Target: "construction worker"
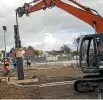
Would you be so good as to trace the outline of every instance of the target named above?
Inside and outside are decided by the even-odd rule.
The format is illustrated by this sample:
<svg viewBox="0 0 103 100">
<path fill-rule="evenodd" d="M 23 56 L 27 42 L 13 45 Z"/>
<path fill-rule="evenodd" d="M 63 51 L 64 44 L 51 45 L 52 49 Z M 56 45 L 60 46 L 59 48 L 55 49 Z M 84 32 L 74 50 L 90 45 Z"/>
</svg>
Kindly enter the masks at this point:
<svg viewBox="0 0 103 100">
<path fill-rule="evenodd" d="M 31 64 L 31 61 L 29 57 L 27 60 L 27 68 L 30 68 Z"/>
<path fill-rule="evenodd" d="M 5 81 L 7 83 L 9 81 L 11 72 L 10 65 L 10 61 L 9 60 L 11 59 L 7 58 L 6 57 L 4 66 L 5 74 L 5 78 L 6 76 Z"/>
</svg>

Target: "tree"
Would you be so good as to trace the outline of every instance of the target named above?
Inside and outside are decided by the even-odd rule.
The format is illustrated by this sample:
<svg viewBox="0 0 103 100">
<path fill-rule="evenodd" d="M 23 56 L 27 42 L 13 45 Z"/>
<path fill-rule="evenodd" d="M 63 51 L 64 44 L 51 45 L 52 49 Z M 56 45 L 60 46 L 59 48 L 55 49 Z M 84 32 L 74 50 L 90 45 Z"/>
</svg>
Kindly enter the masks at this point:
<svg viewBox="0 0 103 100">
<path fill-rule="evenodd" d="M 13 46 L 10 50 L 10 53 L 12 53 L 15 49 Z"/>
<path fill-rule="evenodd" d="M 65 54 L 70 54 L 71 50 L 68 46 L 64 44 L 61 48 L 62 52 L 63 50 Z"/>
<path fill-rule="evenodd" d="M 54 51 L 58 54 L 56 55 L 60 55 L 64 53 L 64 51 L 62 50 L 58 50 L 60 51 Z"/>
<path fill-rule="evenodd" d="M 42 50 L 38 50 L 40 56 L 41 55 L 44 53 Z"/>
<path fill-rule="evenodd" d="M 52 51 L 47 51 L 48 54 L 54 56 L 56 55 L 56 53 L 53 49 Z"/>
<path fill-rule="evenodd" d="M 39 50 L 34 50 L 34 55 L 36 55 L 38 57 L 40 55 Z"/>
<path fill-rule="evenodd" d="M 34 52 L 34 48 L 32 46 L 28 46 L 27 49 L 28 50 L 33 50 Z"/>
<path fill-rule="evenodd" d="M 78 53 L 75 49 L 75 51 L 73 51 L 70 53 L 74 56 L 78 55 Z"/>
<path fill-rule="evenodd" d="M 81 41 L 81 39 L 82 35 L 79 35 L 81 36 L 77 36 L 79 37 L 74 39 L 74 43 L 77 47 L 77 52 L 79 48 L 78 48 Z"/>
<path fill-rule="evenodd" d="M 0 60 L 4 59 L 3 58 L 3 54 L 4 53 L 0 52 Z"/>
<path fill-rule="evenodd" d="M 80 37 L 74 39 L 74 44 L 79 44 L 80 42 Z"/>
<path fill-rule="evenodd" d="M 5 51 L 3 50 L 1 50 L 1 53 L 3 54 L 3 58 L 5 55 Z"/>
<path fill-rule="evenodd" d="M 22 48 L 25 52 L 27 49 L 27 47 L 23 47 L 22 45 Z"/>
</svg>

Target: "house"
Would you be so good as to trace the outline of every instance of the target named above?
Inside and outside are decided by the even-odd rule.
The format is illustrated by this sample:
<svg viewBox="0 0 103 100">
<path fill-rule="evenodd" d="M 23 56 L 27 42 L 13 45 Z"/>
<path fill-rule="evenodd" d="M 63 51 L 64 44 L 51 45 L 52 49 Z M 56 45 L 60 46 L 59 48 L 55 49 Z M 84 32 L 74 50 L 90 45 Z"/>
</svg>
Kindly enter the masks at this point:
<svg viewBox="0 0 103 100">
<path fill-rule="evenodd" d="M 42 55 L 42 57 L 45 57 L 45 60 L 48 61 L 53 61 L 58 60 L 58 56 L 54 56 L 49 53 L 45 51 Z"/>
</svg>

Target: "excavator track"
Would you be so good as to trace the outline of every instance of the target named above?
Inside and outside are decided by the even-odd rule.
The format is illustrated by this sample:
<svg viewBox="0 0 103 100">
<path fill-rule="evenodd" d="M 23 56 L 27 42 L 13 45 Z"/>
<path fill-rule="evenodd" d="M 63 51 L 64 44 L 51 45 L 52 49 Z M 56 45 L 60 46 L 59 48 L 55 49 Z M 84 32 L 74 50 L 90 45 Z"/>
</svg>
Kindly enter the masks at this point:
<svg viewBox="0 0 103 100">
<path fill-rule="evenodd" d="M 98 75 L 86 75 L 82 78 L 98 78 L 103 77 L 101 74 L 96 74 Z"/>
<path fill-rule="evenodd" d="M 85 93 L 92 92 L 97 88 L 102 88 L 103 87 L 102 82 L 103 84 L 103 77 L 94 78 L 92 77 L 90 78 L 85 78 L 78 80 L 74 83 L 74 90 L 80 93 Z"/>
</svg>

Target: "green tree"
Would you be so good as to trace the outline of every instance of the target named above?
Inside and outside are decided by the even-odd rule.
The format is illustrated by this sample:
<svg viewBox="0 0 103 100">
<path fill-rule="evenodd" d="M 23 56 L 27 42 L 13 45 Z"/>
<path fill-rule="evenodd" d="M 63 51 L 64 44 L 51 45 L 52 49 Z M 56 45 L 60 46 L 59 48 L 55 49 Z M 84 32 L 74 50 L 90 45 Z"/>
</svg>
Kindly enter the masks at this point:
<svg viewBox="0 0 103 100">
<path fill-rule="evenodd" d="M 75 49 L 75 51 L 73 51 L 70 53 L 74 56 L 78 55 L 78 53 Z"/>
<path fill-rule="evenodd" d="M 33 50 L 34 52 L 34 47 L 30 46 L 29 47 L 28 45 L 27 50 Z"/>
<path fill-rule="evenodd" d="M 66 54 L 70 54 L 71 50 L 68 46 L 64 44 L 61 48 L 61 52 L 62 51 Z"/>
<path fill-rule="evenodd" d="M 57 54 L 58 53 L 54 50 L 50 51 L 47 51 L 47 53 L 53 56 L 56 56 Z"/>
<path fill-rule="evenodd" d="M 3 58 L 3 54 L 4 53 L 0 52 L 0 60 L 4 59 Z"/>
<path fill-rule="evenodd" d="M 42 55 L 44 52 L 45 51 L 39 50 L 38 49 L 39 55 Z"/>
<path fill-rule="evenodd" d="M 1 52 L 3 55 L 4 58 L 5 53 L 4 49 L 3 51 L 2 49 Z"/>
<path fill-rule="evenodd" d="M 39 50 L 34 50 L 34 55 L 36 55 L 38 57 L 40 55 Z"/>
</svg>

